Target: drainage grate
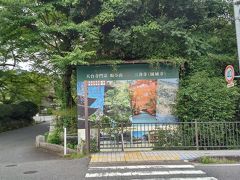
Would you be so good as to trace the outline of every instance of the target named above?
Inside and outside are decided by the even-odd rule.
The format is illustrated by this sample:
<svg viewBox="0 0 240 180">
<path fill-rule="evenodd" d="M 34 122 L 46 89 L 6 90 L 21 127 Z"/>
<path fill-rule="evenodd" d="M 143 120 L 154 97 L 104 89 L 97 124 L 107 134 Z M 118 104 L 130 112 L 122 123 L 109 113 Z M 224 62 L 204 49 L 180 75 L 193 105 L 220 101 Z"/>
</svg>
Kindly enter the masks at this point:
<svg viewBox="0 0 240 180">
<path fill-rule="evenodd" d="M 18 165 L 14 164 L 9 165 L 5 166 L 6 167 L 16 167 Z"/>
<path fill-rule="evenodd" d="M 22 174 L 33 174 L 39 172 L 37 171 L 27 171 Z"/>
</svg>

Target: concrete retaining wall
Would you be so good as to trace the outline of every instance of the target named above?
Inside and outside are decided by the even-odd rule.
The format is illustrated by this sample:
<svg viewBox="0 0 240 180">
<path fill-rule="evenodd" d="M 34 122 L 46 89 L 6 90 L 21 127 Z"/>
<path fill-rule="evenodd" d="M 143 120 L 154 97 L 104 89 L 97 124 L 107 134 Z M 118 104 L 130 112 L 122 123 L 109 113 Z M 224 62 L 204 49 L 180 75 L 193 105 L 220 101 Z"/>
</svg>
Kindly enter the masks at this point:
<svg viewBox="0 0 240 180">
<path fill-rule="evenodd" d="M 64 152 L 64 147 L 62 145 L 52 144 L 45 142 L 45 137 L 41 135 L 38 135 L 36 138 L 36 147 L 39 148 L 45 149 L 59 154 L 63 154 Z M 71 149 L 67 148 L 67 154 L 77 153 L 76 152 L 78 151 Z"/>
<path fill-rule="evenodd" d="M 36 121 L 34 122 L 49 122 L 53 121 L 56 117 L 51 115 L 47 116 L 48 115 L 44 116 L 41 116 L 37 115 L 32 118 Z"/>
</svg>

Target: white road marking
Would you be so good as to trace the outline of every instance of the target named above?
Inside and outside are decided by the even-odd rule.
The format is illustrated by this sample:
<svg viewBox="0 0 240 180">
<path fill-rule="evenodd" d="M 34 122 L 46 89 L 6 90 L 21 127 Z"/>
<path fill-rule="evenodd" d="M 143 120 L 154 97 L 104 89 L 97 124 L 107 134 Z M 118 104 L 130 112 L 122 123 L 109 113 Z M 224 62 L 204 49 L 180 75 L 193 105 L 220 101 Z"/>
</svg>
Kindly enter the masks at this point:
<svg viewBox="0 0 240 180">
<path fill-rule="evenodd" d="M 164 178 L 150 179 L 131 179 L 134 180 L 218 180 L 216 178 L 212 177 L 193 177 L 189 178 Z"/>
<path fill-rule="evenodd" d="M 175 170 L 177 171 L 149 171 L 135 172 L 137 171 L 129 172 L 113 172 L 95 173 L 87 173 L 85 177 L 87 178 L 102 177 L 112 177 L 121 176 L 119 177 L 128 176 L 143 176 L 166 175 L 178 175 L 180 174 L 187 175 L 194 174 L 192 175 L 201 174 L 206 174 L 206 173 L 200 170 L 185 170 L 179 171 Z"/>
<path fill-rule="evenodd" d="M 192 165 L 138 165 L 136 166 L 114 166 L 98 167 L 90 167 L 89 170 L 107 170 L 112 169 L 110 170 L 115 170 L 122 169 L 120 170 L 127 169 L 153 169 L 162 168 L 179 169 L 190 168 L 194 168 L 194 166 Z"/>
</svg>

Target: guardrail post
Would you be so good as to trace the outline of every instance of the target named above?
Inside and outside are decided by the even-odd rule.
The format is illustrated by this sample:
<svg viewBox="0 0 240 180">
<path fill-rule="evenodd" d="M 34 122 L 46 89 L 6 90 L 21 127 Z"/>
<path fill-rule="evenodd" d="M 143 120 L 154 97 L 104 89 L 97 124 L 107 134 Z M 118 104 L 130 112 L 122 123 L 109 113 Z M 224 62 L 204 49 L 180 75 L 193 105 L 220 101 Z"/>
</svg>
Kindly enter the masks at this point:
<svg viewBox="0 0 240 180">
<path fill-rule="evenodd" d="M 196 146 L 196 150 L 199 150 L 199 145 L 198 132 L 198 124 L 196 119 L 194 125 L 195 123 L 195 136 Z"/>
</svg>

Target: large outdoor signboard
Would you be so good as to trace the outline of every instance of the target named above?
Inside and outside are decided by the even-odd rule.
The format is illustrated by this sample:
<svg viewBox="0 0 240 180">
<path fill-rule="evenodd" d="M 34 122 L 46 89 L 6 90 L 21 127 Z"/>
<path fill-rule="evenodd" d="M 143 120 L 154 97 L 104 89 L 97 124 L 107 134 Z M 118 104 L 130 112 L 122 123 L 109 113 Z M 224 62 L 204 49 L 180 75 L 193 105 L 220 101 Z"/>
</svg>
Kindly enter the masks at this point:
<svg viewBox="0 0 240 180">
<path fill-rule="evenodd" d="M 141 123 L 174 122 L 178 120 L 172 115 L 172 108 L 175 102 L 176 95 L 178 88 L 179 76 L 178 67 L 169 65 L 131 64 L 112 65 L 78 66 L 77 71 L 77 84 L 78 106 L 78 120 L 84 120 L 85 113 L 84 115 L 84 82 L 87 82 L 88 90 L 88 113 L 90 120 L 95 120 L 99 118 L 98 116 L 105 116 L 112 121 L 120 121 L 118 120 L 130 121 L 133 123 Z"/>
</svg>

